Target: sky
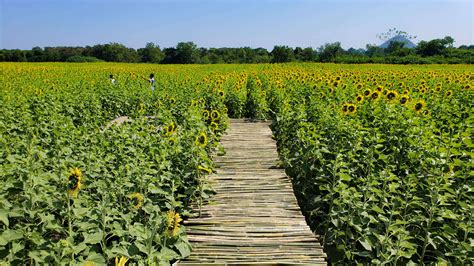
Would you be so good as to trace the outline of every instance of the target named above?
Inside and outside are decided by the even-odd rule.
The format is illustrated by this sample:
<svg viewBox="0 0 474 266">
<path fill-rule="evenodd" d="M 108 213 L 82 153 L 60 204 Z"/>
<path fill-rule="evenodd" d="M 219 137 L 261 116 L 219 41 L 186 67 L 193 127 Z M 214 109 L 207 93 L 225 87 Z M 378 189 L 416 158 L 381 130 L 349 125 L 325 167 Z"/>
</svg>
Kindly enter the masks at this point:
<svg viewBox="0 0 474 266">
<path fill-rule="evenodd" d="M 270 50 L 276 45 L 287 45 L 291 47 L 311 47 L 316 48 L 324 44 L 339 41 L 343 48 L 365 48 L 366 44 L 379 44 L 383 42 L 375 36 L 395 27 L 417 37 L 414 42 L 450 36 L 455 39 L 455 46 L 474 44 L 474 0 L 304 0 L 0 0 L 0 49 L 30 49 L 36 46 L 42 47 L 53 46 L 82 46 L 117 42 L 137 49 L 145 46 L 150 41 L 162 47 L 175 47 L 178 42 L 192 41 L 200 47 L 262 47 Z"/>
</svg>

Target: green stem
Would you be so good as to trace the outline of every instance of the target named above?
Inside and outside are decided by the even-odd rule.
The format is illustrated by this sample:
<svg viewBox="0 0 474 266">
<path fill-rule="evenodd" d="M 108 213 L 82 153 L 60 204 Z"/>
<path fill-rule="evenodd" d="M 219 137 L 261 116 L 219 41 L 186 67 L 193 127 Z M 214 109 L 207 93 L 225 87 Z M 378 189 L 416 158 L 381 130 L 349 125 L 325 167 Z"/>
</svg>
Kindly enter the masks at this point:
<svg viewBox="0 0 474 266">
<path fill-rule="evenodd" d="M 420 261 L 423 261 L 428 243 L 428 238 L 432 223 L 433 217 L 433 211 L 431 206 L 429 212 L 429 220 L 427 225 L 425 237 L 424 239 L 422 252 L 420 257 Z"/>
<path fill-rule="evenodd" d="M 67 206 L 68 212 L 68 234 L 71 241 L 75 241 L 74 240 L 72 225 L 72 215 L 70 199 L 69 194 L 68 195 L 66 191 Z M 71 261 L 74 261 L 74 251 L 72 251 L 71 254 Z M 72 247 L 72 245 L 74 243 L 70 243 Z"/>
<path fill-rule="evenodd" d="M 331 200 L 330 203 L 328 210 L 327 216 L 329 216 L 327 218 L 324 235 L 323 236 L 323 246 L 327 245 L 326 244 L 327 236 L 329 230 L 329 226 L 331 218 L 331 212 L 334 204 L 334 200 L 333 197 L 334 193 L 333 193 L 336 181 L 337 171 L 338 162 L 338 158 L 336 155 L 336 159 L 334 163 L 332 171 L 332 175 L 331 190 L 329 195 Z"/>
<path fill-rule="evenodd" d="M 102 208 L 101 212 L 102 216 L 102 239 L 101 243 L 103 256 L 106 258 L 107 258 L 106 251 L 106 226 L 107 222 L 106 217 L 107 216 L 106 212 L 107 200 L 103 200 L 102 204 Z"/>
</svg>

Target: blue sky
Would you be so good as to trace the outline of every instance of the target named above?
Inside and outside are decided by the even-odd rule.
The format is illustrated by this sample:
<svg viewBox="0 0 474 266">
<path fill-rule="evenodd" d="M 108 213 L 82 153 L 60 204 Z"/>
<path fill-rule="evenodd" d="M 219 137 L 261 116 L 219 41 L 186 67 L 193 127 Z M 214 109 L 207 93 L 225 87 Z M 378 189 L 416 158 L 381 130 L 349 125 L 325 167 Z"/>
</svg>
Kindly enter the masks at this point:
<svg viewBox="0 0 474 266">
<path fill-rule="evenodd" d="M 340 41 L 344 48 L 364 48 L 366 44 L 381 44 L 376 35 L 394 27 L 419 37 L 415 41 L 439 38 L 449 35 L 455 39 L 455 46 L 466 44 L 474 44 L 474 0 L 333 0 L 142 0 L 0 0 L 0 49 L 30 49 L 35 46 L 81 46 L 117 42 L 133 48 L 144 47 L 147 42 L 153 42 L 163 47 L 171 47 L 182 41 L 192 41 L 200 47 L 239 47 L 246 46 L 272 49 L 274 45 L 284 45 L 316 48 L 328 42 Z"/>
</svg>

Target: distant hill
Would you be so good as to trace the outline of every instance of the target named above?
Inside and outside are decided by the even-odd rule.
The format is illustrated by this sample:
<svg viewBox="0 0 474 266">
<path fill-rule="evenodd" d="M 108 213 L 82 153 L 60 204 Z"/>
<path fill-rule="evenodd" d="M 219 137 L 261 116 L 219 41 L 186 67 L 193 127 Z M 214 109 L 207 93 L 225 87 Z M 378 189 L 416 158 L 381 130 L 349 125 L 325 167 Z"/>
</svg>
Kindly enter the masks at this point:
<svg viewBox="0 0 474 266">
<path fill-rule="evenodd" d="M 416 46 L 415 44 L 408 39 L 401 35 L 396 35 L 379 46 L 381 48 L 387 48 L 391 42 L 400 42 L 404 43 L 404 48 L 415 48 Z"/>
</svg>

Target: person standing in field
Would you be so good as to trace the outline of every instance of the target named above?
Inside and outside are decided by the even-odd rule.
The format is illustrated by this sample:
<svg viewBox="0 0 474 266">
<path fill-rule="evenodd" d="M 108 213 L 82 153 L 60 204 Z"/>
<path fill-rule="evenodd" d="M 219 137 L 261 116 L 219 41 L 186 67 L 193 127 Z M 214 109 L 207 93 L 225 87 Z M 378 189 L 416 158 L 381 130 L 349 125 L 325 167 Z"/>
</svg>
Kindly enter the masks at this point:
<svg viewBox="0 0 474 266">
<path fill-rule="evenodd" d="M 154 92 L 155 86 L 155 82 L 154 75 L 155 74 L 151 73 L 148 79 L 144 77 L 142 77 L 146 80 L 148 80 L 151 85 L 151 89 L 153 93 Z"/>
<path fill-rule="evenodd" d="M 115 85 L 116 81 L 112 74 L 110 74 L 109 79 L 112 84 Z"/>
</svg>

